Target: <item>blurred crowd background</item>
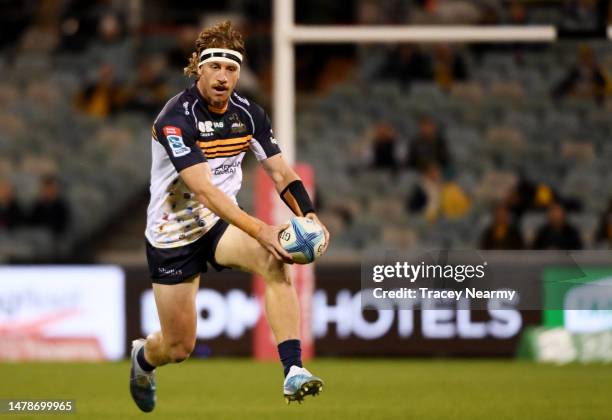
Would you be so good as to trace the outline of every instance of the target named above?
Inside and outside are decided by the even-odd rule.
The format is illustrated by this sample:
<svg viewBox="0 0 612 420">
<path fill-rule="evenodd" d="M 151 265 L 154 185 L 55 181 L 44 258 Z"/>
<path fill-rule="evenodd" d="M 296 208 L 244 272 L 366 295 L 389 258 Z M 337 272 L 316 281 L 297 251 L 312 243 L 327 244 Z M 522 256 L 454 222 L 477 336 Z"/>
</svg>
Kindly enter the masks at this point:
<svg viewBox="0 0 612 420">
<path fill-rule="evenodd" d="M 358 256 L 370 249 L 429 247 L 492 249 L 606 249 L 612 246 L 612 43 L 599 36 L 612 20 L 612 2 L 591 0 L 557 1 L 452 0 L 326 1 L 296 1 L 296 22 L 303 24 L 487 24 L 510 25 L 554 24 L 570 38 L 553 43 L 497 44 L 302 45 L 297 47 L 298 101 L 297 160 L 314 166 L 317 182 L 316 206 L 333 236 L 329 259 Z M 238 91 L 262 104 L 269 112 L 272 84 L 271 1 L 235 0 L 226 2 L 146 1 L 3 0 L 0 21 L 0 262 L 77 262 L 143 260 L 145 211 L 148 200 L 151 123 L 167 99 L 191 84 L 182 71 L 201 27 L 229 18 L 245 35 L 247 53 Z M 255 159 L 248 159 L 240 205 L 253 211 L 252 181 Z"/>
</svg>

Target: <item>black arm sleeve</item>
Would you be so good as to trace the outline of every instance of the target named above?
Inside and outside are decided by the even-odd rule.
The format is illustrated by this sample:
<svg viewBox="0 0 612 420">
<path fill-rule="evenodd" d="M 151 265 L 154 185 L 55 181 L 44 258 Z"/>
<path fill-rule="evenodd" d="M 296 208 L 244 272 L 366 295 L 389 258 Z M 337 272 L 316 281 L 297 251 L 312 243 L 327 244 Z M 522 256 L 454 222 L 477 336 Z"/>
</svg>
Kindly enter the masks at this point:
<svg viewBox="0 0 612 420">
<path fill-rule="evenodd" d="M 295 180 L 288 185 L 281 191 L 280 196 L 284 203 L 298 216 L 305 216 L 309 213 L 315 212 L 313 204 L 308 194 L 302 181 L 300 180 Z"/>
</svg>

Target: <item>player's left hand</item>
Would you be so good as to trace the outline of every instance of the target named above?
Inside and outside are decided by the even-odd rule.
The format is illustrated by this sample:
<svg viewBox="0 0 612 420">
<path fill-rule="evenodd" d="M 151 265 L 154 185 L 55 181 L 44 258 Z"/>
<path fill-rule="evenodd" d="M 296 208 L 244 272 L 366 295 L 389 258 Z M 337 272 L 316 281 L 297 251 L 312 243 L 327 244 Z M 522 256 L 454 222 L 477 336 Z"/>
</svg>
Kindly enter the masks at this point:
<svg viewBox="0 0 612 420">
<path fill-rule="evenodd" d="M 325 245 L 323 251 L 323 253 L 325 253 L 329 245 L 330 239 L 330 235 L 328 230 L 323 223 L 322 223 L 314 212 L 310 212 L 312 213 L 308 213 L 305 217 L 312 220 L 318 224 L 319 225 L 320 225 L 324 232 L 325 238 Z"/>
</svg>

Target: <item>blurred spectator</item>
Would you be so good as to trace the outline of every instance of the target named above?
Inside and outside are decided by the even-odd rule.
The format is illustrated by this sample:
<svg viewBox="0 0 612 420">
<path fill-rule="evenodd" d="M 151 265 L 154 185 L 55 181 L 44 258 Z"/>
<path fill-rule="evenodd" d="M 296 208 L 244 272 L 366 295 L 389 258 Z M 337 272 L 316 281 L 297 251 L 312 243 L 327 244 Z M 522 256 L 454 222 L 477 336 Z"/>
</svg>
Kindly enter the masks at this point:
<svg viewBox="0 0 612 420">
<path fill-rule="evenodd" d="M 10 12 L 6 9 L 4 13 L 0 13 L 0 24 L 2 28 L 2 35 L 0 38 L 0 49 L 14 45 L 25 28 L 28 28 L 35 16 L 36 8 L 32 6 L 31 2 L 21 1 L 19 2 L 11 2 L 10 7 Z"/>
<path fill-rule="evenodd" d="M 577 65 L 571 68 L 567 74 L 553 90 L 553 96 L 556 98 L 562 98 L 566 96 L 572 96 L 580 98 L 593 98 L 596 102 L 601 104 L 605 98 L 607 82 L 604 71 L 597 61 L 592 48 L 587 45 L 583 45 L 579 48 L 578 55 L 578 61 Z"/>
<path fill-rule="evenodd" d="M 429 221 L 435 221 L 439 215 L 441 199 L 442 177 L 438 166 L 434 164 L 428 164 L 423 169 L 418 183 L 408 197 L 408 210 L 412 213 L 420 213 Z"/>
<path fill-rule="evenodd" d="M 421 171 L 427 166 L 433 163 L 441 167 L 445 171 L 449 169 L 451 161 L 445 138 L 441 133 L 436 123 L 432 117 L 428 116 L 422 116 L 419 121 L 418 133 L 411 143 L 409 149 L 407 164 L 408 167 Z"/>
<path fill-rule="evenodd" d="M 59 39 L 56 28 L 52 25 L 48 24 L 33 24 L 24 30 L 24 31 L 19 42 L 19 54 L 39 54 L 44 55 L 53 52 L 59 43 Z"/>
<path fill-rule="evenodd" d="M 524 25 L 528 23 L 528 17 L 527 10 L 525 5 L 522 1 L 516 0 L 512 0 L 509 4 L 507 8 L 507 13 L 506 24 L 511 25 Z"/>
<path fill-rule="evenodd" d="M 70 213 L 68 205 L 62 196 L 61 197 L 59 182 L 54 176 L 48 175 L 41 179 L 39 196 L 34 205 L 30 218 L 31 225 L 48 228 L 52 232 L 57 235 L 62 234 L 68 226 L 70 221 Z"/>
<path fill-rule="evenodd" d="M 601 214 L 599 224 L 596 231 L 595 238 L 595 242 L 600 244 L 605 245 L 609 248 L 612 248 L 612 199 L 610 199 L 607 207 L 605 211 Z"/>
<path fill-rule="evenodd" d="M 389 79 L 398 80 L 405 86 L 409 85 L 411 82 L 421 80 L 432 80 L 433 75 L 432 71 L 430 58 L 425 54 L 414 44 L 402 44 L 388 55 L 387 59 L 382 66 L 379 75 L 380 80 Z"/>
<path fill-rule="evenodd" d="M 7 179 L 0 179 L 0 231 L 5 230 L 9 230 L 19 226 L 24 222 L 24 214 L 15 197 L 12 185 Z"/>
<path fill-rule="evenodd" d="M 523 54 L 530 52 L 538 52 L 548 47 L 548 43 L 543 43 L 531 42 L 527 43 L 523 42 L 505 42 L 503 43 L 482 43 L 470 44 L 469 49 L 475 53 L 475 57 L 479 62 L 487 52 L 497 51 L 512 54 L 517 64 L 523 64 Z M 524 0 L 510 0 L 500 12 L 500 23 L 504 25 L 509 25 L 518 26 L 531 24 L 533 20 L 530 13 L 530 9 Z M 551 24 L 554 22 L 547 22 Z"/>
<path fill-rule="evenodd" d="M 578 230 L 567 221 L 565 210 L 559 203 L 553 203 L 548 207 L 547 219 L 546 223 L 538 229 L 533 246 L 534 249 L 545 250 L 575 250 L 582 249 L 582 242 Z"/>
<path fill-rule="evenodd" d="M 534 208 L 534 200 L 536 188 L 536 185 L 524 176 L 520 176 L 519 180 L 516 186 L 511 190 L 507 199 L 507 204 L 514 216 L 515 220 L 520 220 L 522 216 L 525 212 Z"/>
<path fill-rule="evenodd" d="M 501 204 L 494 208 L 493 215 L 493 219 L 491 223 L 484 231 L 480 240 L 480 248 L 484 250 L 518 250 L 524 248 L 524 243 L 520 229 L 512 219 L 511 213 L 505 205 Z"/>
<path fill-rule="evenodd" d="M 428 222 L 434 222 L 441 217 L 450 218 L 457 218 L 466 214 L 470 207 L 470 202 L 467 196 L 455 182 L 444 182 L 441 172 L 440 167 L 434 163 L 429 163 L 424 169 L 420 176 L 418 183 L 409 195 L 407 205 L 408 211 L 412 213 L 420 213 Z"/>
<path fill-rule="evenodd" d="M 415 2 L 421 7 L 412 10 L 411 15 L 411 24 L 431 24 L 476 24 L 482 20 L 482 11 L 479 6 L 478 2 L 459 0 L 419 0 Z"/>
<path fill-rule="evenodd" d="M 123 28 L 119 19 L 114 13 L 108 13 L 101 17 L 98 23 L 98 42 L 107 47 L 115 46 L 120 44 L 124 37 Z"/>
<path fill-rule="evenodd" d="M 515 220 L 520 220 L 523 214 L 527 211 L 540 211 L 547 210 L 552 203 L 557 203 L 562 206 L 565 210 L 572 211 L 582 211 L 582 202 L 574 197 L 562 196 L 551 186 L 545 183 L 536 183 L 527 178 L 523 174 L 519 174 L 519 179 L 517 183 L 511 190 L 507 197 L 505 202 L 508 208 L 514 216 Z"/>
<path fill-rule="evenodd" d="M 398 168 L 399 164 L 398 151 L 398 136 L 394 127 L 390 123 L 382 122 L 375 125 L 373 135 L 371 139 L 372 149 L 372 167 L 376 169 L 390 169 L 394 170 Z"/>
<path fill-rule="evenodd" d="M 435 81 L 440 88 L 444 90 L 450 90 L 454 83 L 458 81 L 465 81 L 468 77 L 466 64 L 464 59 L 453 51 L 449 45 L 445 44 L 435 46 L 432 69 L 433 67 L 433 76 Z"/>
<path fill-rule="evenodd" d="M 598 7 L 598 0 L 571 0 L 566 2 L 564 10 L 563 28 L 571 30 L 595 30 L 599 24 Z"/>
<path fill-rule="evenodd" d="M 376 0 L 358 0 L 355 15 L 355 23 L 364 25 L 397 24 L 405 24 L 407 15 L 409 11 L 410 3 L 403 0 L 387 0 L 383 2 Z"/>
<path fill-rule="evenodd" d="M 371 125 L 364 133 L 359 141 L 352 144 L 350 152 L 352 158 L 348 168 L 350 172 L 360 171 L 367 168 L 395 170 L 399 168 L 402 154 L 402 145 L 399 141 L 396 129 L 393 125 L 386 121 L 382 121 Z"/>
<path fill-rule="evenodd" d="M 442 190 L 441 212 L 444 217 L 450 219 L 455 219 L 460 218 L 466 215 L 470 209 L 471 203 L 467 195 L 455 180 L 448 180 L 443 183 Z"/>
<path fill-rule="evenodd" d="M 62 50 L 81 51 L 84 49 L 93 41 L 100 36 L 100 24 L 102 20 L 107 19 L 106 27 L 114 25 L 114 21 L 108 26 L 109 19 L 105 17 L 113 14 L 119 23 L 120 21 L 116 14 L 124 15 L 133 6 L 126 2 L 97 1 L 89 2 L 85 2 L 77 0 L 64 0 L 62 6 L 63 10 L 60 19 L 60 28 L 62 36 Z"/>
<path fill-rule="evenodd" d="M 188 65 L 188 60 L 194 50 L 195 42 L 198 35 L 198 29 L 194 26 L 188 25 L 181 28 L 176 38 L 176 44 L 172 49 L 168 51 L 168 61 L 170 66 L 174 70 L 182 72 L 184 68 Z"/>
<path fill-rule="evenodd" d="M 160 110 L 168 99 L 169 89 L 164 75 L 165 61 L 161 58 L 149 58 L 142 60 L 138 67 L 137 78 L 135 82 L 127 91 L 122 100 L 125 104 L 125 108 L 131 110 L 140 111 L 152 116 Z"/>
<path fill-rule="evenodd" d="M 77 106 L 84 112 L 91 115 L 104 118 L 112 114 L 117 111 L 121 104 L 121 100 L 122 90 L 120 84 L 116 81 L 114 69 L 110 64 L 102 64 L 98 69 L 98 75 L 96 80 L 86 85 L 79 94 L 77 98 Z"/>
<path fill-rule="evenodd" d="M 116 76 L 119 80 L 125 81 L 129 76 L 133 69 L 133 57 L 135 56 L 132 45 L 132 38 L 126 37 L 123 23 L 117 15 L 113 13 L 106 13 L 100 19 L 98 23 L 98 34 L 97 38 L 92 44 L 88 51 L 88 55 L 92 63 L 96 64 L 105 63 L 113 63 Z"/>
</svg>

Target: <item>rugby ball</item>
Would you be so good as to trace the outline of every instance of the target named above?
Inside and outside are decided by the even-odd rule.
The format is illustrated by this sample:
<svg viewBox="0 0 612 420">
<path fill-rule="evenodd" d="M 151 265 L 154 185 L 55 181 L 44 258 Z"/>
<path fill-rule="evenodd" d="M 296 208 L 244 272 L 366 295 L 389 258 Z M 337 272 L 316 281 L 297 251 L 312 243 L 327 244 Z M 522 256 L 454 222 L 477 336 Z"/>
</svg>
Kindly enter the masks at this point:
<svg viewBox="0 0 612 420">
<path fill-rule="evenodd" d="M 312 262 L 317 258 L 321 256 L 325 247 L 325 237 L 324 232 L 320 225 L 313 220 L 303 217 L 293 217 L 288 221 L 289 227 L 280 232 L 279 239 L 281 246 L 291 255 L 294 262 L 298 264 L 307 264 Z"/>
</svg>

